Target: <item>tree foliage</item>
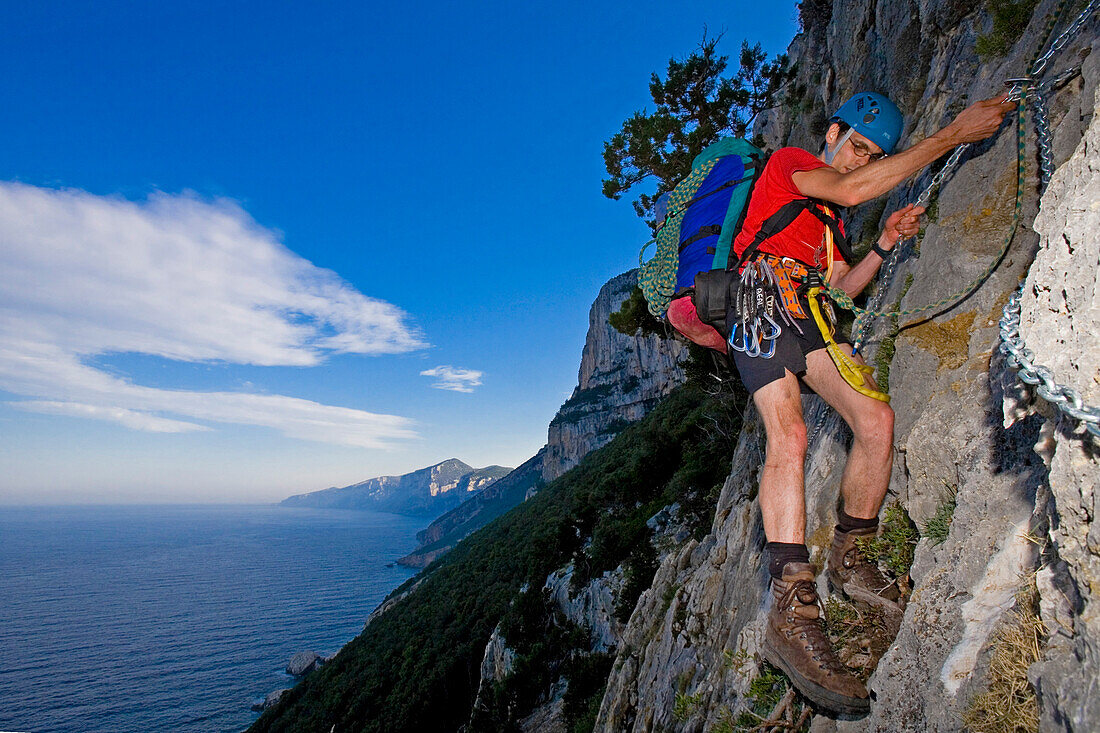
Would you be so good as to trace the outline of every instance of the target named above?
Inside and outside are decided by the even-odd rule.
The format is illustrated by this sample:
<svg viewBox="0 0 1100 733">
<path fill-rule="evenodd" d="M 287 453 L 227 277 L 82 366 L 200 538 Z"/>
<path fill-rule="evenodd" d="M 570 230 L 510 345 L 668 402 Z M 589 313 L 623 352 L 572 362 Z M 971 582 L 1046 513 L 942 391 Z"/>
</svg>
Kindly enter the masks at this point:
<svg viewBox="0 0 1100 733">
<path fill-rule="evenodd" d="M 690 172 L 692 161 L 697 154 L 724 135 L 744 136 L 757 113 L 775 105 L 784 84 L 791 78 L 786 55 L 779 55 L 770 60 L 759 44 L 742 43 L 737 74 L 724 76 L 730 59 L 718 53 L 717 46 L 721 36 L 709 40 L 704 36 L 699 47 L 684 60 L 670 59 L 664 80 L 656 72 L 651 75 L 650 92 L 656 107 L 652 113 L 642 109 L 624 122 L 621 130 L 605 142 L 603 155 L 608 178 L 603 181 L 603 195 L 616 200 L 647 178 L 654 177 L 658 183 L 653 194 L 642 193 L 632 204 L 640 217 L 652 217 L 655 201 Z"/>
</svg>

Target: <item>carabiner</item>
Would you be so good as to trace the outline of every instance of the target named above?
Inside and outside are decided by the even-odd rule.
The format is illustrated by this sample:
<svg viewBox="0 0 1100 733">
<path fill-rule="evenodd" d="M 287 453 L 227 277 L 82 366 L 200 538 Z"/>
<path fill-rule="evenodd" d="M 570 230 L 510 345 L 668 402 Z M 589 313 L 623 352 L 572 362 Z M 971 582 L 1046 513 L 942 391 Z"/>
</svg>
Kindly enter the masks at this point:
<svg viewBox="0 0 1100 733">
<path fill-rule="evenodd" d="M 747 336 L 746 325 L 744 321 L 739 321 L 735 324 L 729 340 L 730 347 L 736 351 L 743 352 L 747 352 L 749 346 Z M 738 335 L 739 329 L 741 336 L 738 340 Z"/>
</svg>

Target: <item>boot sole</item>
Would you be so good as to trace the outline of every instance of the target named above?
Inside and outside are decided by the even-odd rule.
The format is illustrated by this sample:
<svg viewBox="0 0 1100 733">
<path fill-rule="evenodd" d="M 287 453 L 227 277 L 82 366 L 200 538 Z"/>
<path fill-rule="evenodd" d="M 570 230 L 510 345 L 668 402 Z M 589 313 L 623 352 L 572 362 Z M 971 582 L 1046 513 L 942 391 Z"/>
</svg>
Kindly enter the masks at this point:
<svg viewBox="0 0 1100 733">
<path fill-rule="evenodd" d="M 870 698 L 849 697 L 830 690 L 806 678 L 789 665 L 771 644 L 766 634 L 762 654 L 768 662 L 783 671 L 795 688 L 805 697 L 813 703 L 829 711 L 857 716 L 866 715 L 870 710 Z"/>
</svg>

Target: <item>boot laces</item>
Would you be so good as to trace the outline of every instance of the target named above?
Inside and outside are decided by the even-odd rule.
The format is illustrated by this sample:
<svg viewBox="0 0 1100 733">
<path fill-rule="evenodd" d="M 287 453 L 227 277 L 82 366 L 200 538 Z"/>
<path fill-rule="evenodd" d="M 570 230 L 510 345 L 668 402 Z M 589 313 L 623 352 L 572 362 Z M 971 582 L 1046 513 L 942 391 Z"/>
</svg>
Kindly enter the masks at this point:
<svg viewBox="0 0 1100 733">
<path fill-rule="evenodd" d="M 797 613 L 788 612 L 784 614 L 786 622 L 805 644 L 805 648 L 812 652 L 811 658 L 824 669 L 833 672 L 842 672 L 843 668 L 835 654 L 824 630 L 824 624 L 816 590 L 816 584 L 812 579 L 792 581 L 781 598 L 782 608 L 787 611 L 803 606 L 813 605 L 818 607 L 818 616 L 814 618 L 807 618 Z M 813 598 L 810 602 L 803 600 L 805 598 Z"/>
</svg>

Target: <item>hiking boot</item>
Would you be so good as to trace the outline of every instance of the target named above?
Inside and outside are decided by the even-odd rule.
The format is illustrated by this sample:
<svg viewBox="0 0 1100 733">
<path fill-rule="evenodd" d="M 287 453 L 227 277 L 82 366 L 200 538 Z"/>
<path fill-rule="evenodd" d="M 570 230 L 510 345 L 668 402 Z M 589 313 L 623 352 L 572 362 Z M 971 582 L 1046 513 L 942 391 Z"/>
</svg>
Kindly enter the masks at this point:
<svg viewBox="0 0 1100 733">
<path fill-rule="evenodd" d="M 858 539 L 873 539 L 877 533 L 877 528 L 851 530 L 848 534 L 836 530 L 828 558 L 826 576 L 831 588 L 835 591 L 844 591 L 851 597 L 862 600 L 866 599 L 865 594 L 858 591 L 862 590 L 896 604 L 901 596 L 896 582 L 887 581 L 874 562 L 867 560 L 857 544 Z"/>
<path fill-rule="evenodd" d="M 868 713 L 870 706 L 866 686 L 843 668 L 832 649 L 824 630 L 812 565 L 792 562 L 785 566 L 781 580 L 772 579 L 773 606 L 768 617 L 763 652 L 765 659 L 785 673 L 799 692 L 816 705 L 834 712 L 858 715 Z"/>
</svg>

